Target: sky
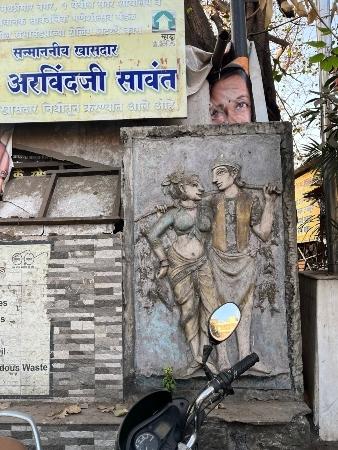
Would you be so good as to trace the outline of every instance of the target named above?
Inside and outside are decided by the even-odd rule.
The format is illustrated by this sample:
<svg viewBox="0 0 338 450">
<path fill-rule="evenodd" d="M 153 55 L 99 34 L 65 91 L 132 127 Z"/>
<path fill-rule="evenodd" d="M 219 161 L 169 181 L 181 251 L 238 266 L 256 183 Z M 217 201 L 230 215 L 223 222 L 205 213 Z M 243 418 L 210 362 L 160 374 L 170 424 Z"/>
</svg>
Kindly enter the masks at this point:
<svg viewBox="0 0 338 450">
<path fill-rule="evenodd" d="M 219 308 L 218 309 L 212 316 L 213 319 L 223 321 L 227 321 L 228 318 L 234 316 L 238 318 L 238 320 L 240 316 L 240 312 L 238 306 L 233 303 L 229 302 Z"/>
</svg>

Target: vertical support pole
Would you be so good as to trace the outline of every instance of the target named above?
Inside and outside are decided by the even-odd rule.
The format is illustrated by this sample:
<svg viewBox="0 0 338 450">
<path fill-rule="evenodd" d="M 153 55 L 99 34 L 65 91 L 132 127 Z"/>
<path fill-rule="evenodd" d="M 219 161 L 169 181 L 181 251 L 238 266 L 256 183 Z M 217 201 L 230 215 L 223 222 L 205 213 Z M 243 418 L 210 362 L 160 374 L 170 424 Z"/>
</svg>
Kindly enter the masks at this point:
<svg viewBox="0 0 338 450">
<path fill-rule="evenodd" d="M 233 43 L 236 57 L 243 56 L 248 57 L 247 46 L 247 34 L 246 19 L 245 0 L 231 0 L 231 39 Z"/>
<path fill-rule="evenodd" d="M 337 232 L 333 225 L 333 221 L 337 222 L 337 216 L 336 212 L 337 208 L 337 200 L 336 175 L 332 174 L 330 170 L 326 170 L 324 178 L 325 205 L 326 213 L 326 232 L 327 240 L 328 262 L 328 272 L 332 274 L 338 273 L 338 253 Z"/>
<path fill-rule="evenodd" d="M 324 171 L 324 177 L 323 184 L 325 199 L 326 231 L 328 258 L 328 273 L 338 273 L 338 244 L 336 236 L 337 232 L 332 224 L 334 220 L 337 221 L 337 176 L 333 173 L 331 167 L 326 167 Z M 330 0 L 318 0 L 318 12 L 329 28 L 331 27 L 330 8 Z M 326 104 L 323 108 L 321 120 L 321 139 L 324 144 L 326 140 L 326 136 L 324 129 L 328 126 L 327 111 Z M 318 40 L 325 42 L 327 46 L 326 50 L 329 55 L 332 45 L 332 35 L 324 35 L 319 29 L 317 32 Z M 320 69 L 320 90 L 322 91 L 323 87 L 328 79 L 328 73 Z M 321 22 L 317 21 L 319 27 L 323 26 Z"/>
</svg>

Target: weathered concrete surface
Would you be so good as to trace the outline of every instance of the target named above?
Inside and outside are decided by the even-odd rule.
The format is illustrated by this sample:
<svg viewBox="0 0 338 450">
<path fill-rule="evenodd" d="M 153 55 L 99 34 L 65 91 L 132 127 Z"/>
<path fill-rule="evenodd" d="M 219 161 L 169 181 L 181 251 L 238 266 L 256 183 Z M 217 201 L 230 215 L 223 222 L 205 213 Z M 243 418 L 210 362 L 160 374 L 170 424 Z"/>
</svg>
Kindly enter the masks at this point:
<svg viewBox="0 0 338 450">
<path fill-rule="evenodd" d="M 119 188 L 118 177 L 110 175 L 103 175 L 87 176 L 86 175 L 79 177 L 59 177 L 49 208 L 48 213 L 48 217 L 79 217 L 102 216 L 111 216 L 115 214 L 115 204 L 116 198 L 120 198 L 120 193 L 116 192 Z"/>
<path fill-rule="evenodd" d="M 293 420 L 297 416 L 310 414 L 311 412 L 310 408 L 303 402 L 288 401 L 247 401 L 245 402 L 236 400 L 236 396 L 232 397 L 228 397 L 222 402 L 221 407 L 210 414 L 210 417 L 216 417 L 229 423 L 239 423 L 257 425 L 267 425 L 271 424 L 278 425 L 282 425 L 287 424 Z"/>
<path fill-rule="evenodd" d="M 324 450 L 322 449 L 331 450 L 337 450 L 338 448 L 338 442 L 325 442 L 321 441 L 317 440 L 319 441 L 314 442 L 311 448 L 314 450 Z"/>
<path fill-rule="evenodd" d="M 210 97 L 209 90 L 210 89 L 209 84 L 206 80 L 201 87 L 199 91 L 192 95 L 188 97 L 188 102 L 187 106 L 188 108 L 188 112 L 187 119 L 183 119 L 179 120 L 180 124 L 185 126 L 190 125 L 205 125 L 211 124 L 211 120 L 209 110 Z"/>
<path fill-rule="evenodd" d="M 279 401 L 263 402 L 240 402 L 227 398 L 223 404 L 225 409 L 220 409 L 210 414 L 201 434 L 201 447 L 206 450 L 270 450 L 274 449 L 287 450 L 299 450 L 310 449 L 311 443 L 310 424 L 305 416 L 311 412 L 303 402 L 283 402 Z"/>
<path fill-rule="evenodd" d="M 273 367 L 270 376 L 245 377 L 240 382 L 240 387 L 265 391 L 273 399 L 276 394 L 274 390 L 279 389 L 282 397 L 286 392 L 298 395 L 302 390 L 302 372 L 300 338 L 299 305 L 297 286 L 295 236 L 295 213 L 293 183 L 293 169 L 290 127 L 286 124 L 270 124 L 237 125 L 226 127 L 169 127 L 142 129 L 123 129 L 122 136 L 127 148 L 124 163 L 124 194 L 126 225 L 125 232 L 125 255 L 126 259 L 125 276 L 126 319 L 125 340 L 126 373 L 142 377 L 161 374 L 163 367 L 170 365 L 179 370 L 186 362 L 187 348 L 182 331 L 178 325 L 179 315 L 168 285 L 163 287 L 164 296 L 158 301 L 153 284 L 155 276 L 156 261 L 142 235 L 142 216 L 153 211 L 156 204 L 166 204 L 167 200 L 161 191 L 161 182 L 170 171 L 180 168 L 199 175 L 207 191 L 212 189 L 209 170 L 209 163 L 221 153 L 243 166 L 242 177 L 247 183 L 263 185 L 268 182 L 276 183 L 284 193 L 278 203 L 271 247 L 262 252 L 263 267 L 266 255 L 271 258 L 276 284 L 276 304 L 280 313 L 271 314 L 267 297 L 260 303 L 256 297 L 254 312 L 254 347 L 262 356 L 264 363 Z M 261 273 L 264 280 L 264 268 Z"/>
<path fill-rule="evenodd" d="M 207 125 L 211 123 L 209 111 L 209 84 L 206 80 L 198 92 L 188 97 L 188 113 L 186 119 L 159 119 L 116 121 L 100 121 L 92 122 L 21 124 L 16 125 L 13 136 L 13 147 L 19 149 L 30 151 L 34 153 L 38 153 L 61 160 L 66 160 L 89 167 L 101 167 L 107 165 L 117 167 L 121 166 L 123 155 L 123 146 L 120 141 L 120 135 L 121 127 L 184 125 L 182 126 Z"/>
<path fill-rule="evenodd" d="M 31 241 L 39 240 L 41 236 L 58 235 L 65 235 L 63 236 L 72 235 L 81 236 L 85 235 L 106 234 L 113 234 L 115 230 L 114 224 L 85 224 L 81 225 L 73 225 L 71 228 L 67 225 L 56 225 L 48 226 L 44 225 L 34 226 L 12 226 L 4 225 L 0 226 L 0 240 L 11 240 L 14 238 L 27 238 Z"/>
<path fill-rule="evenodd" d="M 312 446 L 309 422 L 303 415 L 286 424 L 270 426 L 268 425 L 260 426 L 239 424 L 239 423 L 228 424 L 222 421 L 209 421 L 202 430 L 201 448 L 204 450 L 310 450 Z"/>
<path fill-rule="evenodd" d="M 119 192 L 117 196 L 118 182 L 118 177 L 113 175 L 106 175 L 101 175 L 69 177 L 59 177 L 56 184 L 48 210 L 47 217 L 78 217 L 111 216 L 115 214 L 115 200 L 121 196 Z M 44 176 L 38 177 L 26 176 L 11 179 L 7 185 L 3 200 L 0 204 L 0 218 L 20 217 L 22 218 L 33 217 L 37 217 L 39 211 L 46 191 L 49 184 L 50 177 Z"/>
<path fill-rule="evenodd" d="M 6 186 L 5 192 L 3 196 L 3 201 L 0 202 L 0 218 L 19 217 L 25 218 L 36 216 L 39 210 L 43 200 L 43 195 L 46 191 L 48 187 L 49 181 L 48 177 L 22 177 L 18 178 L 10 179 Z"/>
<path fill-rule="evenodd" d="M 338 335 L 337 325 L 338 321 L 338 276 L 312 272 L 299 272 L 302 321 L 304 376 L 305 387 L 312 402 L 314 413 L 314 423 L 319 429 L 320 438 L 325 441 L 338 441 L 338 383 L 337 379 L 338 367 L 338 355 L 337 351 Z"/>
<path fill-rule="evenodd" d="M 91 122 L 89 123 L 77 123 L 29 124 L 30 125 L 22 124 L 16 126 L 13 137 L 13 147 L 38 153 L 52 157 L 56 159 L 69 161 L 89 167 L 109 165 L 115 167 L 120 166 L 122 153 L 122 149 L 119 140 L 119 133 L 120 125 L 108 122 Z"/>
<path fill-rule="evenodd" d="M 210 123 L 209 106 L 209 85 L 207 81 L 196 94 L 188 97 L 188 119 L 172 119 L 162 120 L 158 119 L 122 121 L 112 121 L 61 123 L 18 124 L 15 128 L 13 138 L 13 147 L 19 149 L 41 154 L 61 160 L 65 160 L 88 167 L 100 167 L 108 165 L 114 167 L 121 167 L 123 152 L 123 146 L 120 141 L 120 133 L 121 127 L 127 127 L 157 125 L 166 126 L 176 124 L 182 124 L 197 125 Z"/>
<path fill-rule="evenodd" d="M 59 425 L 60 427 L 71 424 L 76 425 L 93 425 L 97 424 L 104 425 L 119 426 L 122 422 L 123 418 L 119 417 L 115 417 L 113 413 L 104 413 L 97 408 L 100 406 L 114 406 L 115 402 L 107 403 L 104 402 L 100 403 L 78 403 L 81 409 L 81 412 L 77 414 L 71 414 L 61 418 L 54 417 L 66 407 L 72 404 L 69 402 L 55 402 L 45 403 L 37 401 L 33 402 L 19 402 L 11 401 L 5 410 L 19 410 L 20 412 L 28 414 L 32 416 L 38 426 L 47 425 Z M 5 417 L 0 417 L 0 431 L 2 424 L 16 424 L 23 423 L 20 419 Z"/>
</svg>

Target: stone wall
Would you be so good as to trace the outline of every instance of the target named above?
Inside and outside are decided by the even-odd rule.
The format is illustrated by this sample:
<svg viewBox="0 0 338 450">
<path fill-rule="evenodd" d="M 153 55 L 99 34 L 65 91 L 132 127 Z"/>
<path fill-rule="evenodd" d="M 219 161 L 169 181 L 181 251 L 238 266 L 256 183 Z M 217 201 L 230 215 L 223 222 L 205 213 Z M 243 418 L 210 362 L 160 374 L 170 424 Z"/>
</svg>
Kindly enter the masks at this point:
<svg viewBox="0 0 338 450">
<path fill-rule="evenodd" d="M 61 429 L 59 424 L 45 426 L 39 427 L 42 448 L 46 450 L 105 450 L 114 448 L 118 427 L 109 425 L 98 426 L 96 425 L 63 425 Z M 18 424 L 13 425 L 7 424 L 8 425 L 0 424 L 0 432 L 2 436 L 8 436 L 13 437 L 19 440 L 31 450 L 35 450 L 34 439 L 33 441 L 31 429 L 29 426 Z"/>
</svg>

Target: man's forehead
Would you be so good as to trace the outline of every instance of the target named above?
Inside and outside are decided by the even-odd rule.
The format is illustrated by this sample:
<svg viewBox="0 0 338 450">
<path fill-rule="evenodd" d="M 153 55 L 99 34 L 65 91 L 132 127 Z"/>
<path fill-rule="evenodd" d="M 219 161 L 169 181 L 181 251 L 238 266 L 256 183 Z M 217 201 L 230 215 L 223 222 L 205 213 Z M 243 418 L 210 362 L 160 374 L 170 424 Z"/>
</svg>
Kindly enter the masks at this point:
<svg viewBox="0 0 338 450">
<path fill-rule="evenodd" d="M 211 91 L 211 100 L 214 102 L 234 100 L 249 100 L 250 96 L 248 87 L 244 79 L 238 75 L 235 75 L 228 78 L 221 79 L 212 86 Z"/>
<path fill-rule="evenodd" d="M 227 154 L 226 156 L 223 152 L 217 156 L 217 158 L 213 160 L 210 166 L 211 170 L 213 171 L 216 169 L 221 168 L 227 170 L 231 169 L 240 170 L 240 165 L 236 162 L 227 159 Z"/>
<path fill-rule="evenodd" d="M 220 86 L 225 87 L 236 87 L 234 88 L 241 87 L 248 87 L 246 80 L 241 76 L 238 74 L 234 74 L 228 77 L 222 78 L 216 81 L 212 87 L 212 89 L 213 89 Z"/>
<path fill-rule="evenodd" d="M 231 166 L 224 165 L 220 165 L 215 167 L 211 170 L 216 171 L 229 171 L 229 170 Z"/>
</svg>

